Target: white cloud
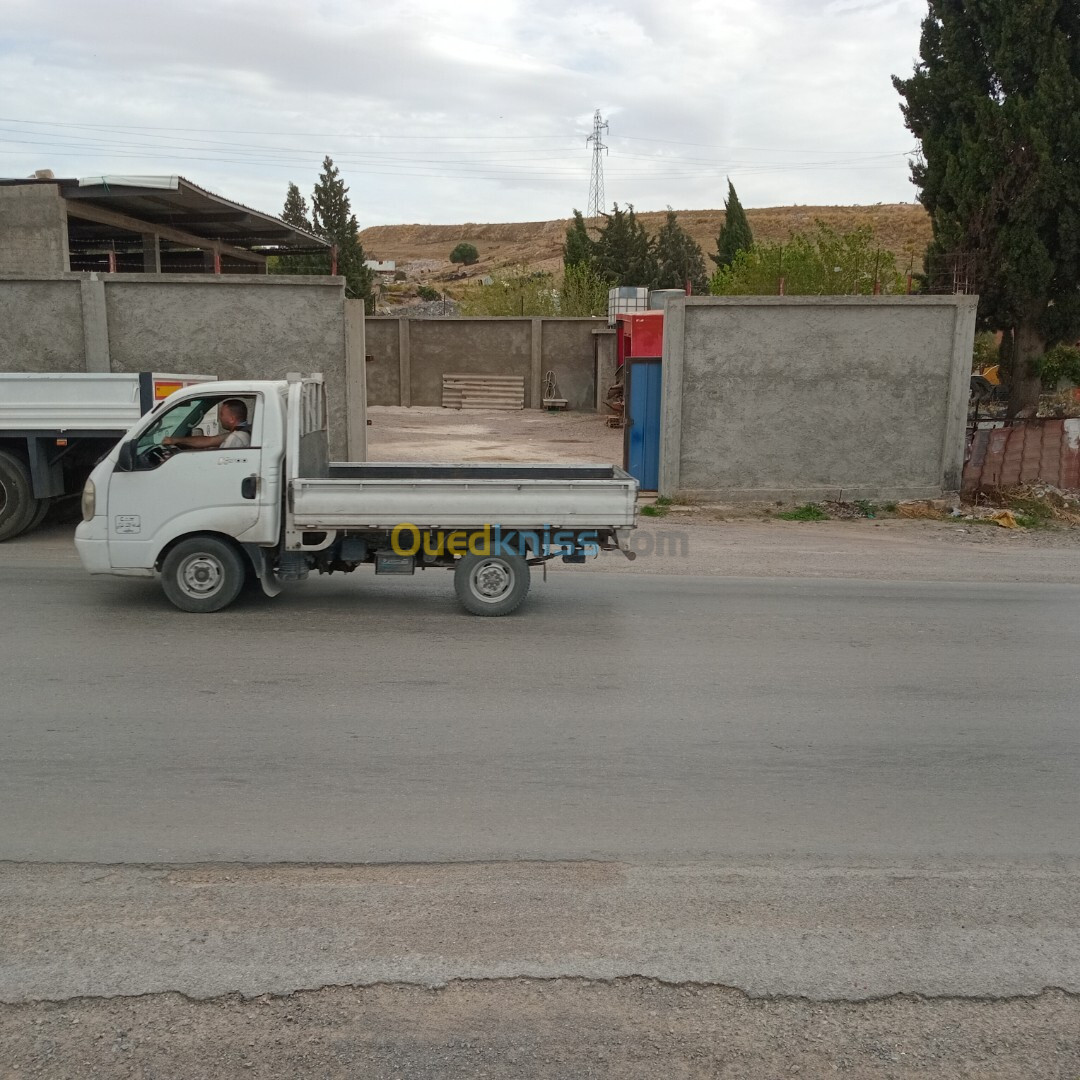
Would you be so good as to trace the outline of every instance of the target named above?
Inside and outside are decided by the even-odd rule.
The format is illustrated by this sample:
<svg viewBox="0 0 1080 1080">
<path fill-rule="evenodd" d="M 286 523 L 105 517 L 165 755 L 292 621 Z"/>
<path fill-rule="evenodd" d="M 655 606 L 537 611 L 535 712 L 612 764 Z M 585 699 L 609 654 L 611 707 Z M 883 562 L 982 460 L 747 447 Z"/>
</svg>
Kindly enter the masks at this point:
<svg viewBox="0 0 1080 1080">
<path fill-rule="evenodd" d="M 0 175 L 24 175 L 42 166 L 70 176 L 118 172 L 178 172 L 224 195 L 277 212 L 289 179 L 309 191 L 324 153 L 334 156 L 348 182 L 361 223 L 540 219 L 563 215 L 586 202 L 590 160 L 584 141 L 597 105 L 611 121 L 606 177 L 607 198 L 643 208 L 719 206 L 730 173 L 746 205 L 896 201 L 914 198 L 902 152 L 911 146 L 888 76 L 911 70 L 924 0 L 690 0 L 678 6 L 633 0 L 617 3 L 522 0 L 413 0 L 380 6 L 337 0 L 190 0 L 182 6 L 131 0 L 3 0 L 0 58 Z"/>
</svg>

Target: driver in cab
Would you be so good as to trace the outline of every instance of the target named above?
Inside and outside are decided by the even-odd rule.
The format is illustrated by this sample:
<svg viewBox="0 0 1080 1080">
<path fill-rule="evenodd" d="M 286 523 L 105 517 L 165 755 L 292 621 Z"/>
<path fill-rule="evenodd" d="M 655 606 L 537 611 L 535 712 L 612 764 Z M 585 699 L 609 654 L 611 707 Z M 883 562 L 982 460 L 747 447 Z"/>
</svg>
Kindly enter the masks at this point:
<svg viewBox="0 0 1080 1080">
<path fill-rule="evenodd" d="M 166 436 L 161 445 L 191 450 L 208 449 L 242 449 L 251 446 L 251 426 L 247 421 L 247 408 L 245 403 L 238 399 L 230 399 L 221 403 L 218 412 L 220 425 L 224 430 L 219 435 Z"/>
</svg>

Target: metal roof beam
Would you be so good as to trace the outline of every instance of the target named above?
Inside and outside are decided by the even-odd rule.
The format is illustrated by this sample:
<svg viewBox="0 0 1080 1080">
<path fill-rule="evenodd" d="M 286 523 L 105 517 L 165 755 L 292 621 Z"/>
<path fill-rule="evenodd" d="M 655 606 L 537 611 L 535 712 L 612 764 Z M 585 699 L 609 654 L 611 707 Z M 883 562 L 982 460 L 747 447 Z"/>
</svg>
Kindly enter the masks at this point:
<svg viewBox="0 0 1080 1080">
<path fill-rule="evenodd" d="M 152 231 L 165 239 L 213 253 L 214 252 L 259 265 L 265 265 L 265 256 L 217 240 L 213 240 L 168 226 L 153 224 Z M 127 230 L 140 235 L 147 233 L 147 223 L 139 219 L 97 206 L 81 200 L 77 206 L 68 206 L 68 216 Z"/>
</svg>

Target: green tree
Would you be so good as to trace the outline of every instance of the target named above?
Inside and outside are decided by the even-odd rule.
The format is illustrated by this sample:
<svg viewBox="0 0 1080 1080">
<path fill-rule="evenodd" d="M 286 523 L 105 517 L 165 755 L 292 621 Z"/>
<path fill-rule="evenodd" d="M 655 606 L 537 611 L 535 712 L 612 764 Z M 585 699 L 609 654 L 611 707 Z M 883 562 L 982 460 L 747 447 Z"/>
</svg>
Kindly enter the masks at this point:
<svg viewBox="0 0 1080 1080">
<path fill-rule="evenodd" d="M 596 242 L 593 266 L 598 275 L 611 285 L 655 288 L 659 275 L 655 246 L 643 224 L 638 220 L 632 204 L 622 211 L 616 203 L 612 213 L 603 215 L 605 220 Z"/>
<path fill-rule="evenodd" d="M 352 212 L 347 188 L 330 156 L 326 156 L 312 196 L 312 227 L 315 234 L 330 242 L 337 250 L 337 272 L 346 279 L 346 295 L 351 298 L 364 299 L 368 309 L 372 304 L 372 285 L 374 276 L 371 270 L 364 266 L 365 255 L 358 237 L 358 227 L 356 217 Z M 331 254 L 315 256 L 322 273 L 330 272 Z"/>
<path fill-rule="evenodd" d="M 730 266 L 739 252 L 750 250 L 753 246 L 753 237 L 749 223 L 732 182 L 729 179 L 729 189 L 725 204 L 725 221 L 720 230 L 717 240 L 717 252 L 708 257 L 720 268 Z"/>
<path fill-rule="evenodd" d="M 1071 0 L 930 0 L 922 28 L 920 59 L 910 79 L 893 78 L 907 126 L 921 143 L 921 156 L 912 163 L 912 178 L 932 219 L 933 235 L 928 268 L 931 287 L 944 275 L 980 296 L 980 317 L 984 327 L 1005 333 L 1003 356 L 1011 364 L 1010 413 L 1037 403 L 1040 390 L 1039 360 L 1049 347 L 1080 333 L 1080 6 Z"/>
<path fill-rule="evenodd" d="M 906 292 L 906 280 L 897 269 L 894 256 L 876 244 L 871 228 L 863 227 L 847 233 L 840 233 L 819 222 L 815 233 L 794 235 L 787 243 L 761 243 L 748 250 L 739 251 L 730 265 L 716 270 L 710 282 L 710 292 L 716 295 L 777 295 L 782 290 L 787 295 L 825 295 L 891 293 Z"/>
<path fill-rule="evenodd" d="M 474 265 L 479 259 L 478 249 L 472 244 L 467 242 L 461 242 L 454 248 L 449 257 L 451 263 L 461 263 L 465 265 Z"/>
<path fill-rule="evenodd" d="M 561 289 L 558 294 L 558 314 L 567 317 L 586 317 L 603 315 L 607 313 L 608 285 L 585 261 L 565 267 Z"/>
<path fill-rule="evenodd" d="M 309 233 L 313 231 L 306 201 L 295 183 L 290 181 L 281 218 L 285 223 Z M 271 273 L 286 274 L 308 274 L 324 271 L 312 269 L 313 258 L 310 254 L 272 256 L 268 268 Z"/>
<path fill-rule="evenodd" d="M 287 194 L 281 218 L 285 223 L 308 232 L 312 232 L 312 224 L 309 216 L 307 202 L 303 197 L 298 186 L 294 183 L 290 182 L 288 186 Z"/>
<path fill-rule="evenodd" d="M 689 281 L 694 293 L 703 293 L 707 291 L 708 277 L 701 248 L 679 224 L 675 213 L 669 206 L 665 221 L 658 232 L 656 240 L 656 254 L 658 266 L 657 283 L 656 287 L 664 289 L 684 288 Z"/>
<path fill-rule="evenodd" d="M 591 265 L 595 256 L 596 244 L 589 234 L 582 213 L 575 208 L 572 222 L 567 229 L 563 250 L 563 256 L 564 268 L 568 269 L 575 266 L 584 265 Z"/>
</svg>

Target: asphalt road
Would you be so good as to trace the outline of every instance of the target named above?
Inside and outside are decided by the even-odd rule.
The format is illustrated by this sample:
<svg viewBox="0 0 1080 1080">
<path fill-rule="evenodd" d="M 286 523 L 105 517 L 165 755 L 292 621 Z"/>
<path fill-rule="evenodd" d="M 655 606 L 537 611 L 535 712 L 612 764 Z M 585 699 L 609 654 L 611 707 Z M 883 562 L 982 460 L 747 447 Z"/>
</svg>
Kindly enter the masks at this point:
<svg viewBox="0 0 1080 1080">
<path fill-rule="evenodd" d="M 480 620 L 459 612 L 445 572 L 401 580 L 362 575 L 313 580 L 272 601 L 256 596 L 213 618 L 176 613 L 153 583 L 85 577 L 57 532 L 3 547 L 0 565 L 0 1072 L 20 1078 L 173 1076 L 182 1060 L 185 1076 L 572 1077 L 851 1075 L 870 1077 L 1075 1077 L 1080 1069 L 1080 734 L 1080 585 L 917 579 L 969 574 L 977 549 L 896 529 L 884 535 L 769 530 L 759 558 L 751 535 L 701 529 L 690 563 L 710 576 L 680 576 L 669 563 L 609 574 L 560 568 L 511 619 Z M 1074 548 L 1026 553 L 1015 544 L 991 561 L 998 577 L 1070 579 Z M 842 580 L 845 568 L 867 575 L 891 568 L 906 581 Z M 802 556 L 813 579 L 767 577 Z M 716 570 L 732 565 L 757 577 L 725 578 Z"/>
<path fill-rule="evenodd" d="M 657 860 L 799 855 L 885 858 L 1080 856 L 1080 668 L 1080 586 L 755 580 L 562 572 L 552 575 L 511 619 L 481 620 L 460 612 L 445 571 L 400 580 L 363 575 L 315 579 L 272 601 L 259 596 L 214 617 L 175 612 L 151 582 L 88 578 L 77 567 L 30 561 L 0 563 L 2 724 L 0 731 L 0 859 L 110 862 L 271 861 L 341 862 L 585 858 Z"/>
</svg>

